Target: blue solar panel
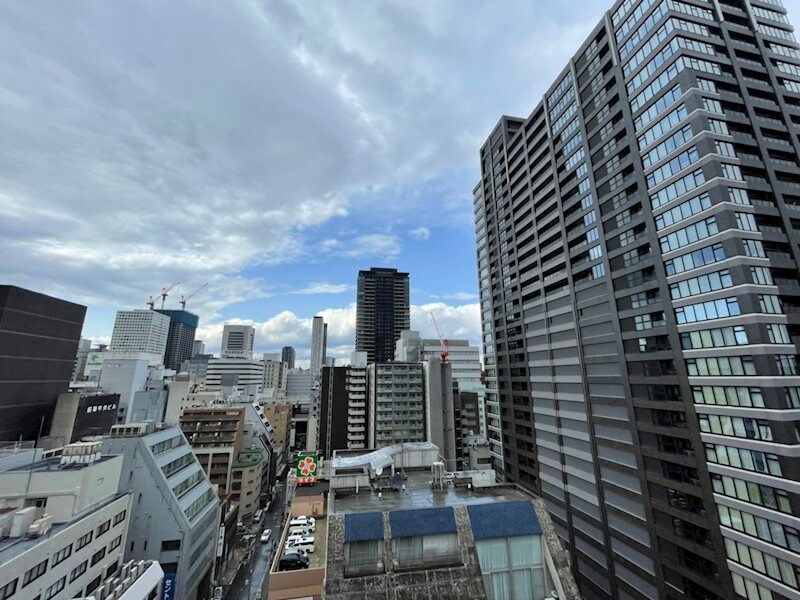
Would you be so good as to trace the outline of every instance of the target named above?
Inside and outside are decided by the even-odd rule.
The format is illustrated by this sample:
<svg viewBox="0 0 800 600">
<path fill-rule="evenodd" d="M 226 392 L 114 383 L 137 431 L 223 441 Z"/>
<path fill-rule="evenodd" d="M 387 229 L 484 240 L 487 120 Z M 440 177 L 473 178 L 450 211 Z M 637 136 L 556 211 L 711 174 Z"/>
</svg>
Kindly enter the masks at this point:
<svg viewBox="0 0 800 600">
<path fill-rule="evenodd" d="M 392 538 L 398 538 L 451 533 L 456 533 L 456 523 L 452 507 L 442 507 L 440 508 L 433 508 L 410 510 L 394 511 L 389 514 Z"/>
<path fill-rule="evenodd" d="M 344 539 L 345 543 L 364 541 L 384 540 L 383 521 L 383 516 L 381 512 L 366 513 L 345 514 L 345 526 Z"/>
<path fill-rule="evenodd" d="M 541 535 L 542 531 L 538 518 L 531 503 L 527 501 L 491 503 L 471 505 L 467 507 L 475 540 L 530 535 Z"/>
</svg>

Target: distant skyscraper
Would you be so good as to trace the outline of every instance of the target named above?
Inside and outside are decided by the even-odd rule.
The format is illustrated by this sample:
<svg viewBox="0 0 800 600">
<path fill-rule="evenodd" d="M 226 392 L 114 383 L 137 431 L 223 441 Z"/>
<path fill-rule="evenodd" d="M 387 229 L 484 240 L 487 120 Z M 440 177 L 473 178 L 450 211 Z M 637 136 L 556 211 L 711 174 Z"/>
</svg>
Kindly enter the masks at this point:
<svg viewBox="0 0 800 600">
<path fill-rule="evenodd" d="M 800 546 L 800 377 L 797 355 L 800 318 L 800 178 L 800 51 L 781 0 L 618 0 L 592 31 L 526 118 L 502 117 L 479 151 L 480 179 L 473 192 L 487 390 L 487 428 L 496 467 L 508 478 L 540 494 L 551 510 L 556 533 L 569 544 L 584 599 L 797 599 Z"/>
<path fill-rule="evenodd" d="M 192 347 L 192 357 L 199 355 L 205 354 L 205 343 L 201 340 L 194 340 Z"/>
<path fill-rule="evenodd" d="M 294 348 L 290 346 L 286 346 L 282 348 L 281 357 L 281 361 L 287 364 L 287 369 L 295 369 L 295 361 L 296 353 Z"/>
<path fill-rule="evenodd" d="M 409 275 L 390 268 L 372 268 L 368 271 L 359 271 L 357 292 L 356 341 L 356 351 L 366 351 L 369 363 L 390 361 L 394 359 L 395 345 L 402 331 L 410 329 L 409 284 Z"/>
<path fill-rule="evenodd" d="M 255 330 L 252 326 L 244 325 L 229 325 L 224 325 L 221 352 L 222 358 L 241 358 L 252 359 L 253 355 Z"/>
<path fill-rule="evenodd" d="M 312 332 L 311 349 L 310 368 L 312 375 L 318 380 L 321 375 L 321 370 L 325 363 L 326 351 L 327 326 L 324 322 L 322 316 L 314 316 L 312 324 Z"/>
<path fill-rule="evenodd" d="M 0 440 L 35 440 L 40 431 L 47 434 L 48 424 L 60 393 L 67 391 L 74 366 L 86 309 L 86 307 L 14 286 L 1 285 L 0 290 Z"/>
<path fill-rule="evenodd" d="M 110 350 L 116 352 L 143 352 L 159 356 L 163 359 L 166 347 L 170 323 L 169 316 L 147 309 L 136 309 L 117 312 L 110 345 Z"/>
<path fill-rule="evenodd" d="M 182 363 L 192 357 L 195 334 L 199 320 L 197 315 L 184 310 L 167 310 L 163 309 L 155 311 L 170 317 L 170 322 L 164 360 L 165 368 L 179 370 Z"/>
</svg>

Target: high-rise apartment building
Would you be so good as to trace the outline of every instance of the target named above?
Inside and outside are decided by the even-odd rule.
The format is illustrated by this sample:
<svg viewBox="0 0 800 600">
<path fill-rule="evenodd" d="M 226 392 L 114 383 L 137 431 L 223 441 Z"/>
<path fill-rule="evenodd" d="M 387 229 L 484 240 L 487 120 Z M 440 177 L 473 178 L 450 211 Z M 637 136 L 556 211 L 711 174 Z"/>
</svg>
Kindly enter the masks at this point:
<svg viewBox="0 0 800 600">
<path fill-rule="evenodd" d="M 38 435 L 46 433 L 59 394 L 67 391 L 73 370 L 85 314 L 86 307 L 14 286 L 0 285 L 0 440 L 36 439 Z"/>
<path fill-rule="evenodd" d="M 225 324 L 223 330 L 223 336 L 221 350 L 221 358 L 239 358 L 252 359 L 253 355 L 255 330 L 252 326 L 246 325 L 233 325 Z"/>
<path fill-rule="evenodd" d="M 109 349 L 114 352 L 143 352 L 164 358 L 170 324 L 170 317 L 153 310 L 143 309 L 135 309 L 124 311 L 118 311 L 115 320 Z"/>
<path fill-rule="evenodd" d="M 288 369 L 294 369 L 295 367 L 296 353 L 294 348 L 290 346 L 286 346 L 282 348 L 281 355 L 281 362 L 288 364 Z"/>
<path fill-rule="evenodd" d="M 325 363 L 326 355 L 327 333 L 327 325 L 321 316 L 315 316 L 312 321 L 312 336 L 311 345 L 310 368 L 312 374 L 315 379 L 319 379 L 321 374 L 321 370 Z"/>
<path fill-rule="evenodd" d="M 164 364 L 168 369 L 179 370 L 182 363 L 193 356 L 196 329 L 199 322 L 198 316 L 185 310 L 176 310 L 162 309 L 155 312 L 168 316 L 170 320 L 164 358 Z"/>
<path fill-rule="evenodd" d="M 344 449 L 366 449 L 369 418 L 367 414 L 367 381 L 366 366 L 352 366 L 324 367 L 321 388 L 319 430 L 319 448 L 325 458 L 330 458 L 335 450 Z"/>
<path fill-rule="evenodd" d="M 372 269 L 359 271 L 357 288 L 356 351 L 367 352 L 368 363 L 390 361 L 394 359 L 395 345 L 402 331 L 410 329 L 409 288 L 409 275 L 390 268 L 370 268 Z"/>
<path fill-rule="evenodd" d="M 505 477 L 538 492 L 547 502 L 558 533 L 571 549 L 584 598 L 772 598 L 797 598 L 800 543 L 800 464 L 797 451 L 800 386 L 796 356 L 800 305 L 800 193 L 797 188 L 800 165 L 800 51 L 780 0 L 619 0 L 596 27 L 527 118 L 503 117 L 480 151 L 481 182 L 473 189 L 487 381 L 487 425 L 492 448 L 502 450 Z"/>
</svg>

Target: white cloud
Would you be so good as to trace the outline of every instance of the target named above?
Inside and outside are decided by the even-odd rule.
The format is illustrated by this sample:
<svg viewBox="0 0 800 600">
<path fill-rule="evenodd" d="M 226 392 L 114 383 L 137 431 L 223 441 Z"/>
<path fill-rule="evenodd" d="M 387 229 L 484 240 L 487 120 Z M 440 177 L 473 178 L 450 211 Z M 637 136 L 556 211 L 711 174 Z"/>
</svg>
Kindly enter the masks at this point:
<svg viewBox="0 0 800 600">
<path fill-rule="evenodd" d="M 465 301 L 477 299 L 477 294 L 469 292 L 453 292 L 455 293 L 444 294 L 442 298 L 453 300 Z"/>
<path fill-rule="evenodd" d="M 305 295 L 332 294 L 340 294 L 351 290 L 353 286 L 349 284 L 336 284 L 320 282 L 314 282 L 304 288 L 291 293 Z"/>
<path fill-rule="evenodd" d="M 413 229 L 409 231 L 409 235 L 415 239 L 420 240 L 428 240 L 431 234 L 430 230 L 426 227 L 418 227 L 420 228 Z"/>
<path fill-rule="evenodd" d="M 336 256 L 350 258 L 376 258 L 388 260 L 392 260 L 399 256 L 402 250 L 398 236 L 390 233 L 375 233 L 355 237 L 348 240 L 342 240 L 330 238 L 321 241 L 319 246 L 320 252 L 327 253 Z"/>
</svg>

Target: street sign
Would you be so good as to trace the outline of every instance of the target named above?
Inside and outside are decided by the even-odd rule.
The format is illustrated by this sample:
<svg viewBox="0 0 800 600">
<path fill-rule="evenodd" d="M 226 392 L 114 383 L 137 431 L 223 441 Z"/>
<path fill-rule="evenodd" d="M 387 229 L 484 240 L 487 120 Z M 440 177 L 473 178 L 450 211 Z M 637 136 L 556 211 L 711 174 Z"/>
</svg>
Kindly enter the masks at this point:
<svg viewBox="0 0 800 600">
<path fill-rule="evenodd" d="M 296 483 L 299 485 L 316 483 L 318 479 L 319 457 L 317 453 L 301 453 L 297 455 L 296 466 Z"/>
</svg>

